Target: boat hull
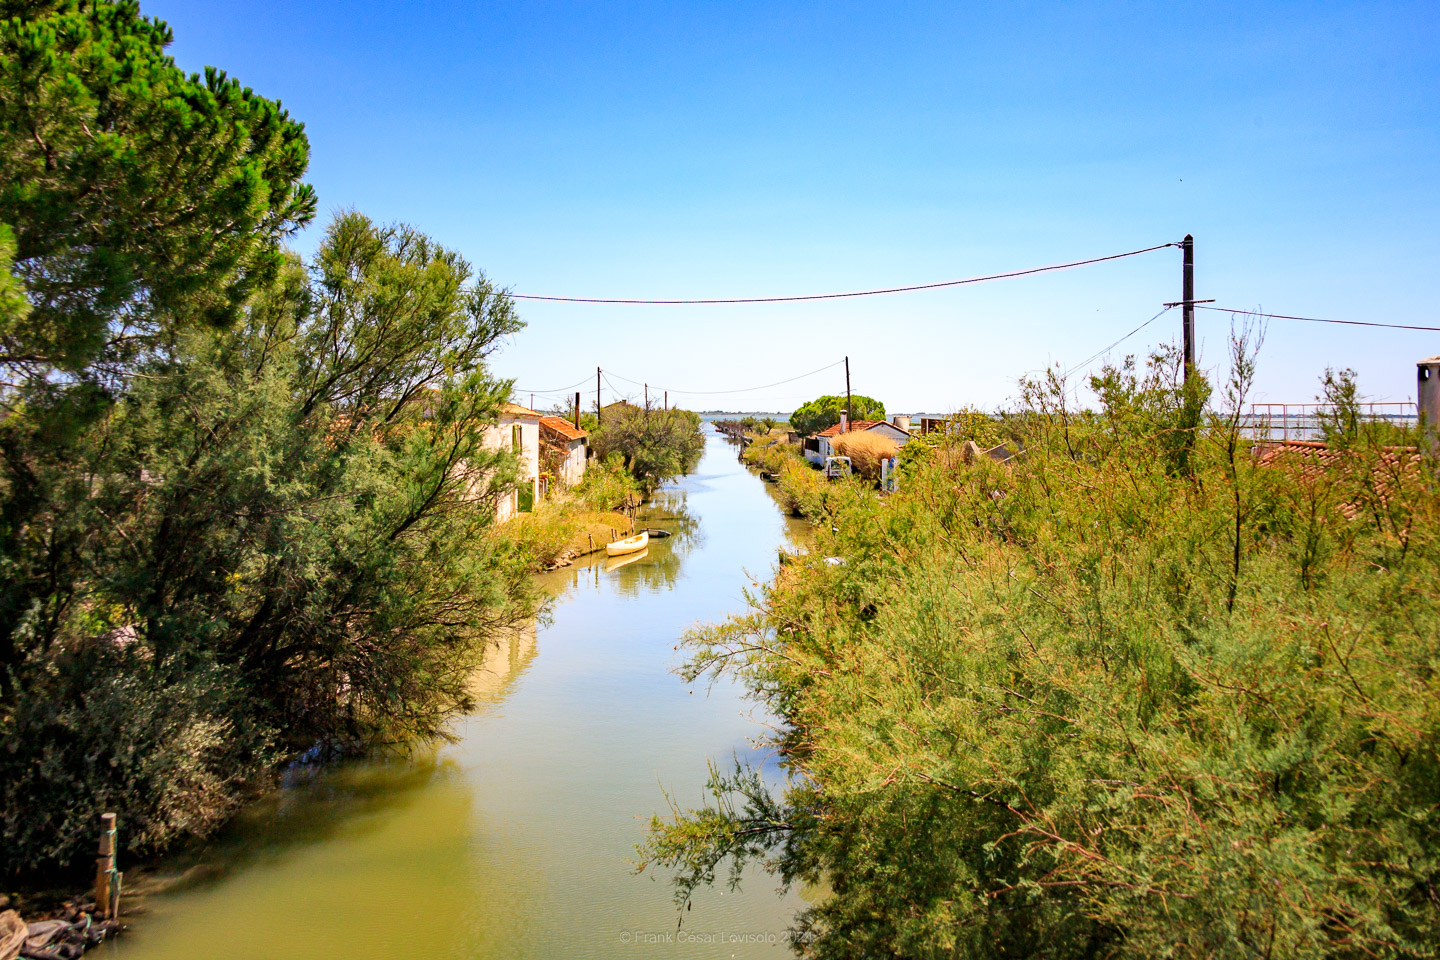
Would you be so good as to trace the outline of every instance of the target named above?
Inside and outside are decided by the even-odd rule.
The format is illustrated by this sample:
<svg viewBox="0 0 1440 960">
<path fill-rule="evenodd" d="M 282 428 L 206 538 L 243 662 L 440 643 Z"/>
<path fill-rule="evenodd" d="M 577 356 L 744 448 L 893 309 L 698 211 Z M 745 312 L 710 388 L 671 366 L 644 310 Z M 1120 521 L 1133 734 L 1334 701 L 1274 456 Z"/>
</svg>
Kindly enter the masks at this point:
<svg viewBox="0 0 1440 960">
<path fill-rule="evenodd" d="M 649 536 L 648 532 L 642 532 L 637 535 L 607 544 L 605 549 L 608 556 L 619 556 L 639 552 L 648 546 Z"/>
</svg>

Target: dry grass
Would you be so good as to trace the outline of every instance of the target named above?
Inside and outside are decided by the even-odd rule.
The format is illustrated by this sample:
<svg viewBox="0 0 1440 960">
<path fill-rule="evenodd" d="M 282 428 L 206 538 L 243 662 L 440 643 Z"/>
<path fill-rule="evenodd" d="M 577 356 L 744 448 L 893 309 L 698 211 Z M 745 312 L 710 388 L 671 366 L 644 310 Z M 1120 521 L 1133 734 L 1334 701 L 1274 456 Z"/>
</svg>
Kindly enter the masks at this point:
<svg viewBox="0 0 1440 960">
<path fill-rule="evenodd" d="M 895 457 L 899 446 L 891 439 L 866 431 L 841 435 L 833 444 L 839 455 L 850 457 L 853 471 L 866 479 L 873 480 L 880 478 L 880 460 Z"/>
</svg>

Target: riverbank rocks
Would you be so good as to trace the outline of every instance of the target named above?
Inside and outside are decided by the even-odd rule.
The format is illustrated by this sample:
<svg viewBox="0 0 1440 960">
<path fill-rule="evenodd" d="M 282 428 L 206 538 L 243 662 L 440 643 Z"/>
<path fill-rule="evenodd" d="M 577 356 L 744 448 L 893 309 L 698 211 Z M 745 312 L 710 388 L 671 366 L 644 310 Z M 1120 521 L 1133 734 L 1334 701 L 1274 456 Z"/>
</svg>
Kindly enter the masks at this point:
<svg viewBox="0 0 1440 960">
<path fill-rule="evenodd" d="M 13 910 L 0 913 L 0 960 L 13 960 L 17 957 L 29 960 L 75 960 L 91 947 L 96 946 L 122 929 L 118 920 L 96 920 L 86 908 L 92 905 L 72 902 L 57 917 L 25 924 Z"/>
</svg>

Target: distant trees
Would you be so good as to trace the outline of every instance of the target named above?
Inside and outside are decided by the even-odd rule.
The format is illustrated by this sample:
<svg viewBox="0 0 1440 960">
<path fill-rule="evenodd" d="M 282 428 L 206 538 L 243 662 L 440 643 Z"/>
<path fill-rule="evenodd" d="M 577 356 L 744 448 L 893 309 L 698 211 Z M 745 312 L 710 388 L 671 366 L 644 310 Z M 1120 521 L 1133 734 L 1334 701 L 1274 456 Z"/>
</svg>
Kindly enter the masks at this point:
<svg viewBox="0 0 1440 960">
<path fill-rule="evenodd" d="M 789 417 L 790 425 L 803 436 L 820 432 L 839 422 L 841 413 L 846 410 L 846 396 L 826 395 L 801 405 Z M 885 418 L 885 405 L 873 398 L 856 394 L 851 397 L 854 420 L 881 420 Z"/>
</svg>

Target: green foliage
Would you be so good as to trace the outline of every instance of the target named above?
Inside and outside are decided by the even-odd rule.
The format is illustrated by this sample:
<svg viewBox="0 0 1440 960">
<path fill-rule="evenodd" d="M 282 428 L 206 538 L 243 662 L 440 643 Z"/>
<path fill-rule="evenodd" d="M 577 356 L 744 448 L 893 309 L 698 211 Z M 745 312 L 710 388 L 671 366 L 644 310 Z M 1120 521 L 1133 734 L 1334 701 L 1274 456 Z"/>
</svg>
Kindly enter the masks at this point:
<svg viewBox="0 0 1440 960">
<path fill-rule="evenodd" d="M 654 824 L 644 859 L 675 869 L 681 901 L 727 863 L 763 860 L 786 882 L 828 882 L 831 892 L 805 909 L 794 932 L 797 952 L 810 957 L 1431 957 L 1440 938 L 1440 698 L 1433 666 L 1440 654 L 1440 499 L 1430 459 L 1384 446 L 1364 430 L 1328 470 L 1303 459 L 1261 464 L 1238 429 L 1254 355 L 1242 335 L 1221 410 L 1193 415 L 1208 386 L 1178 382 L 1173 356 L 1104 371 L 1095 383 L 1103 408 L 1077 412 L 1055 376 L 1025 385 L 1026 404 L 1008 422 L 1026 446 L 1023 460 L 966 463 L 944 444 L 912 464 L 899 492 L 884 501 L 847 482 L 797 491 L 802 509 L 819 522 L 809 558 L 783 566 L 748 616 L 692 634 L 688 677 L 723 671 L 738 676 L 779 723 L 771 739 L 790 778 L 778 797 L 746 770 L 713 778 L 709 805 Z"/>
<path fill-rule="evenodd" d="M 613 511 L 638 500 L 641 491 L 639 483 L 625 467 L 623 455 L 613 453 L 607 458 L 593 457 L 588 463 L 585 475 L 572 491 L 574 496 L 591 510 L 600 511 Z"/>
<path fill-rule="evenodd" d="M 184 74 L 164 52 L 172 37 L 166 24 L 143 17 L 134 2 L 31 2 L 6 2 L 0 27 L 0 221 L 13 228 L 16 244 L 14 271 L 29 290 L 32 308 L 25 319 L 8 318 L 0 328 L 0 366 L 42 376 L 49 367 L 79 373 L 98 360 L 114 364 L 143 337 L 155 334 L 157 318 L 222 325 L 235 321 L 249 295 L 271 280 L 283 263 L 278 241 L 313 218 L 316 197 L 300 180 L 309 160 L 304 129 L 278 106 L 210 67 L 203 76 Z"/>
<path fill-rule="evenodd" d="M 491 530 L 497 499 L 510 493 L 517 465 L 482 442 L 511 386 L 486 373 L 486 356 L 520 325 L 510 301 L 457 255 L 407 227 L 382 228 L 350 212 L 335 219 L 308 271 L 280 243 L 314 215 L 305 132 L 280 107 L 213 69 L 187 77 L 164 52 L 171 32 L 127 1 L 0 2 L 0 497 L 0 876 L 84 865 L 97 810 L 119 812 L 131 852 L 142 853 L 214 828 L 276 760 L 317 745 L 331 752 L 442 734 L 445 719 L 468 702 L 467 678 L 490 635 L 536 608 L 525 552 Z"/>
<path fill-rule="evenodd" d="M 319 744 L 335 751 L 441 735 L 446 718 L 468 703 L 467 678 L 493 631 L 533 612 L 534 594 L 523 553 L 491 531 L 497 497 L 507 494 L 515 470 L 512 454 L 486 450 L 482 439 L 511 386 L 487 376 L 484 361 L 500 337 L 519 328 L 510 302 L 457 256 L 407 228 L 381 228 L 352 213 L 331 224 L 309 276 L 294 262 L 247 308 L 233 330 L 187 326 L 166 335 L 164 349 L 143 354 L 118 401 L 73 439 L 65 461 L 50 457 L 43 426 L 23 404 L 0 427 L 5 459 L 0 598 L 0 739 L 24 748 L 0 752 L 0 782 L 35 785 L 36 775 L 55 776 L 68 801 L 37 827 L 21 792 L 5 795 L 1 872 L 61 867 L 86 851 L 89 823 L 72 811 L 118 808 L 136 845 L 151 849 L 214 825 L 271 751 L 284 755 Z M 107 770 L 92 768 L 100 742 L 122 753 Z"/>
<path fill-rule="evenodd" d="M 789 443 L 783 438 L 766 438 L 757 440 L 743 449 L 742 456 L 744 462 L 765 472 L 779 475 L 788 462 L 803 462 L 803 455 L 798 445 Z"/>
<path fill-rule="evenodd" d="M 13 233 L 8 226 L 0 222 L 0 341 L 8 341 L 16 330 L 27 318 L 31 308 L 22 285 L 13 273 L 15 245 Z"/>
<path fill-rule="evenodd" d="M 826 395 L 801 405 L 789 417 L 790 425 L 803 436 L 809 436 L 822 431 L 839 422 L 841 413 L 846 410 L 846 397 Z M 869 397 L 856 394 L 851 397 L 853 420 L 884 420 L 885 408 L 882 402 Z"/>
<path fill-rule="evenodd" d="M 627 468 L 647 494 L 665 481 L 693 469 L 703 451 L 704 439 L 700 431 L 701 419 L 697 413 L 676 408 L 647 411 L 640 407 L 626 406 L 609 409 L 591 437 L 591 448 L 597 458 L 606 459 L 615 454 L 622 456 Z"/>
<path fill-rule="evenodd" d="M 160 664 L 137 649 L 98 643 L 50 661 L 51 677 L 33 686 L 1 723 L 7 749 L 0 752 L 0 833 L 6 851 L 0 862 L 8 870 L 45 863 L 66 863 L 90 851 L 97 810 L 123 810 L 126 851 L 157 849 L 179 836 L 206 834 L 234 811 L 246 782 L 261 778 L 274 755 L 269 749 L 273 732 L 248 724 L 236 670 L 203 658 L 187 663 L 180 657 Z"/>
</svg>

